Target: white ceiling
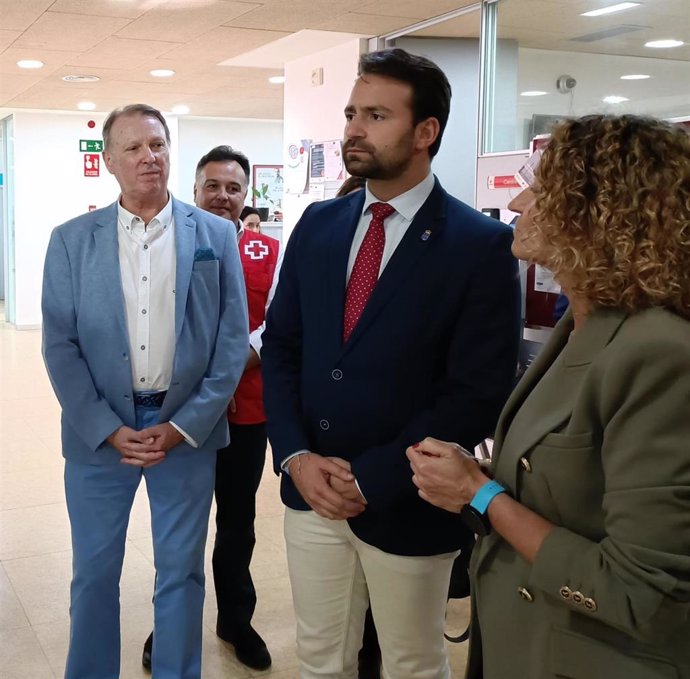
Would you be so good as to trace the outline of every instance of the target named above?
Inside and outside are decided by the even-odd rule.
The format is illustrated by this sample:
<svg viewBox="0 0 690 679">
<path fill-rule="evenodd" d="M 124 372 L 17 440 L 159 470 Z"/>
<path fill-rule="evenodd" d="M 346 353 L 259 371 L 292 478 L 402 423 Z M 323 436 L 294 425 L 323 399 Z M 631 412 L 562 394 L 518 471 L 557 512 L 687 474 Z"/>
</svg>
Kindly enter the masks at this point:
<svg viewBox="0 0 690 679">
<path fill-rule="evenodd" d="M 176 104 L 186 104 L 193 115 L 280 119 L 282 115 L 282 86 L 268 84 L 268 76 L 281 74 L 283 61 L 294 58 L 295 48 L 306 54 L 354 37 L 370 37 L 392 32 L 470 4 L 470 0 L 41 0 L 0 0 L 0 107 L 74 110 L 79 101 L 93 101 L 100 112 L 141 100 L 168 111 Z M 640 0 L 643 6 L 618 14 L 595 18 L 580 17 L 581 12 L 611 4 L 618 0 L 502 0 L 500 7 L 500 36 L 517 39 L 522 47 L 643 56 L 690 61 L 690 4 L 689 0 Z M 477 36 L 477 16 L 459 18 L 417 33 L 424 36 L 453 37 Z M 634 32 L 594 42 L 572 42 L 575 37 L 623 24 L 643 27 Z M 642 45 L 647 40 L 672 37 L 689 43 L 673 50 L 652 51 Z M 69 84 L 60 79 L 67 74 L 98 75 L 100 82 L 88 84 Z M 16 66 L 19 59 L 37 59 L 46 63 L 42 69 L 29 72 Z M 168 68 L 177 72 L 173 78 L 155 78 L 148 73 L 153 68 Z"/>
</svg>

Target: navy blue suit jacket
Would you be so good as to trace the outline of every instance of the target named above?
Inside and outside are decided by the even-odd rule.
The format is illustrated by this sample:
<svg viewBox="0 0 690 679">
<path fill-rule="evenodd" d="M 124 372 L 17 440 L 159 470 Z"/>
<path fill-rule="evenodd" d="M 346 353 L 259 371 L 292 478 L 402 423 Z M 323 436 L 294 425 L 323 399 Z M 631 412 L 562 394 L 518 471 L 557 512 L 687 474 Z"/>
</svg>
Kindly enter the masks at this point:
<svg viewBox="0 0 690 679">
<path fill-rule="evenodd" d="M 285 457 L 301 449 L 348 459 L 369 506 L 349 523 L 360 539 L 385 551 L 405 555 L 429 555 L 454 551 L 467 536 L 458 516 L 434 507 L 417 497 L 405 448 L 428 435 L 457 442 L 469 449 L 492 433 L 499 413 L 513 385 L 517 360 L 520 316 L 518 267 L 510 251 L 512 230 L 484 216 L 447 194 L 437 181 L 432 192 L 420 210 L 385 268 L 357 326 L 346 343 L 342 338 L 347 266 L 351 244 L 364 202 L 364 191 L 309 206 L 288 241 L 276 295 L 269 310 L 262 351 L 265 402 L 276 473 Z M 282 474 L 281 495 L 287 507 L 309 509 L 287 474 Z"/>
</svg>

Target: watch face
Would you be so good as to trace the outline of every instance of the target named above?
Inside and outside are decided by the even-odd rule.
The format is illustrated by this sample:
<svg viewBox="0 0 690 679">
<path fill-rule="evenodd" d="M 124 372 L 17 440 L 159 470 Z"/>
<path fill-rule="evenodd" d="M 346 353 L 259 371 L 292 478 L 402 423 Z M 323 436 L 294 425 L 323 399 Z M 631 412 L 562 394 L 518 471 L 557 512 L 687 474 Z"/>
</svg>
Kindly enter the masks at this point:
<svg viewBox="0 0 690 679">
<path fill-rule="evenodd" d="M 482 537 L 488 535 L 491 529 L 491 526 L 487 516 L 482 514 L 469 504 L 462 507 L 460 515 L 466 526 L 476 534 Z"/>
</svg>

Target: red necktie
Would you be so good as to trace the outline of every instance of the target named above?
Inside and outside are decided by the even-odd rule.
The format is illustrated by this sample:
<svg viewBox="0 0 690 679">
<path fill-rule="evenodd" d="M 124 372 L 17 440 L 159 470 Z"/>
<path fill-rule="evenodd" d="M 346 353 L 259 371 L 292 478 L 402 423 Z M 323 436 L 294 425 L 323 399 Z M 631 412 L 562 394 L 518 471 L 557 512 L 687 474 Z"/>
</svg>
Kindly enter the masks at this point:
<svg viewBox="0 0 690 679">
<path fill-rule="evenodd" d="M 346 342 L 355 327 L 377 283 L 385 244 L 384 220 L 396 210 L 387 203 L 372 203 L 370 209 L 372 216 L 367 232 L 357 254 L 347 287 L 345 303 L 343 337 Z"/>
</svg>

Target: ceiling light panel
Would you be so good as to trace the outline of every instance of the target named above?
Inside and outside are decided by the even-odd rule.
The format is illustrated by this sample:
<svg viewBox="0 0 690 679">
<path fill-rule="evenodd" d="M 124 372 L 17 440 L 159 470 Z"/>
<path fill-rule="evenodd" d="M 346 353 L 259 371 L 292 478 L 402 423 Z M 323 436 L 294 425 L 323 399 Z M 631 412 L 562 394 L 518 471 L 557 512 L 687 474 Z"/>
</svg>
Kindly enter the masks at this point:
<svg viewBox="0 0 690 679">
<path fill-rule="evenodd" d="M 16 62 L 18 67 L 25 69 L 39 69 L 43 67 L 44 63 L 39 60 L 25 59 L 27 60 L 20 60 Z"/>
<path fill-rule="evenodd" d="M 640 5 L 640 3 L 632 2 L 623 2 L 583 13 L 580 16 L 596 17 L 615 13 L 634 8 Z"/>
<path fill-rule="evenodd" d="M 662 39 L 660 40 L 650 41 L 645 43 L 645 47 L 651 48 L 660 49 L 672 48 L 681 46 L 685 44 L 683 41 L 672 39 Z"/>
</svg>

